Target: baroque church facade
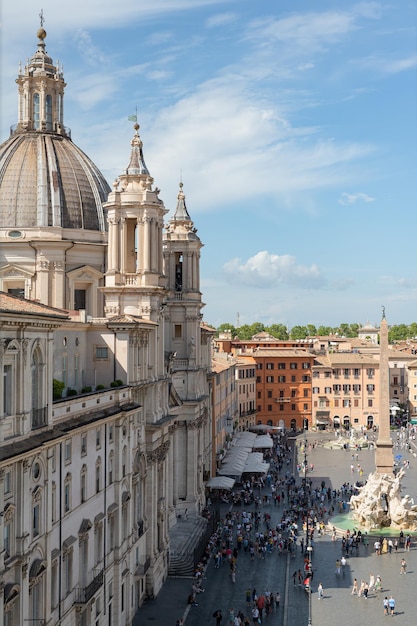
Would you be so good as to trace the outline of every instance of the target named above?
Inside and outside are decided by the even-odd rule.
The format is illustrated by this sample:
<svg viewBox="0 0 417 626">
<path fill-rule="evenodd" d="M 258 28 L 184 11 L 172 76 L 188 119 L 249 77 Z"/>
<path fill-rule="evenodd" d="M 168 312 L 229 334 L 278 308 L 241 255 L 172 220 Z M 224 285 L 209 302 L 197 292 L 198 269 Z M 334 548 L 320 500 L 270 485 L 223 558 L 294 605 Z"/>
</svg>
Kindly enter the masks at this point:
<svg viewBox="0 0 417 626">
<path fill-rule="evenodd" d="M 64 626 L 129 625 L 147 595 L 157 594 L 168 573 L 170 531 L 183 513 L 199 516 L 205 504 L 204 483 L 211 474 L 212 442 L 210 386 L 212 330 L 203 323 L 199 265 L 202 243 L 189 215 L 181 183 L 174 216 L 165 223 L 167 212 L 145 163 L 138 123 L 126 155 L 127 166 L 110 188 L 97 167 L 72 141 L 70 131 L 64 124 L 64 73 L 46 52 L 46 32 L 40 27 L 36 51 L 18 75 L 18 122 L 0 148 L 0 468 L 0 621 L 6 626 L 17 626 L 27 622 Z"/>
</svg>

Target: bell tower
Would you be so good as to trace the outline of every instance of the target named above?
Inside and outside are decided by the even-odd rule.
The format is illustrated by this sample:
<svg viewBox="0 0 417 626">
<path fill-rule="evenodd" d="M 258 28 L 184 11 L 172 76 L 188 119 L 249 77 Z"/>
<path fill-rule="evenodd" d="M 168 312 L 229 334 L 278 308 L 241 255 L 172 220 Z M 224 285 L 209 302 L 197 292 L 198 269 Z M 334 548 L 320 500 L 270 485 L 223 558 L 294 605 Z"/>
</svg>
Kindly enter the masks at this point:
<svg viewBox="0 0 417 626">
<path fill-rule="evenodd" d="M 107 317 L 125 314 L 131 314 L 158 321 L 160 307 L 164 294 L 164 285 L 162 243 L 162 236 L 164 217 L 167 212 L 162 201 L 158 196 L 159 189 L 153 187 L 153 179 L 150 175 L 143 158 L 142 143 L 139 133 L 139 125 L 135 123 L 134 128 L 135 132 L 131 142 L 131 153 L 129 165 L 114 183 L 113 188 L 104 206 L 108 216 L 108 267 L 103 291 L 106 297 L 105 313 Z"/>
<path fill-rule="evenodd" d="M 200 251 L 203 246 L 187 210 L 182 182 L 181 182 L 174 217 L 169 221 L 164 238 L 164 254 L 165 270 L 167 277 L 167 301 L 168 310 L 165 315 L 166 325 L 166 339 L 172 352 L 175 352 L 178 359 L 187 359 L 192 368 L 198 366 L 200 355 L 200 332 L 201 310 L 204 305 L 201 300 L 200 283 Z"/>
</svg>

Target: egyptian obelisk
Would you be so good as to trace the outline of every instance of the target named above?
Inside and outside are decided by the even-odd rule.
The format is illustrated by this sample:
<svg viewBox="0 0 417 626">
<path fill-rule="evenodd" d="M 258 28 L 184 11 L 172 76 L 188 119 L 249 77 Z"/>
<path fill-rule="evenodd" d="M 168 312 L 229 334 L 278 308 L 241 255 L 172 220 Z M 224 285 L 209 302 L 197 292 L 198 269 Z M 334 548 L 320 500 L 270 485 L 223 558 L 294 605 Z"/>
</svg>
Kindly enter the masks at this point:
<svg viewBox="0 0 417 626">
<path fill-rule="evenodd" d="M 376 473 L 393 475 L 393 460 L 392 441 L 390 435 L 390 409 L 389 386 L 389 370 L 388 347 L 388 325 L 385 316 L 385 311 L 383 307 L 383 317 L 380 326 L 380 383 L 379 406 L 379 427 L 375 458 L 376 468 Z"/>
</svg>

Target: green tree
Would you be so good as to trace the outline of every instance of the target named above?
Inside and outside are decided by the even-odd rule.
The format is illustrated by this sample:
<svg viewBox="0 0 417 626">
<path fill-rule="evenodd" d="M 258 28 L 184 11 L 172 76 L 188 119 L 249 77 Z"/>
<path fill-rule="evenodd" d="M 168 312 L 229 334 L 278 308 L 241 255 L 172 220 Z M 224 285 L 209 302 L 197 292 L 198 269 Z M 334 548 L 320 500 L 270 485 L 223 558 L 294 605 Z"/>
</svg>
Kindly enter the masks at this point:
<svg viewBox="0 0 417 626">
<path fill-rule="evenodd" d="M 417 337 L 417 323 L 415 322 L 414 322 L 410 324 L 408 328 L 408 338 L 410 338 Z"/>
<path fill-rule="evenodd" d="M 217 329 L 217 335 L 222 332 L 226 332 L 230 331 L 231 333 L 232 339 L 237 336 L 237 331 L 236 327 L 229 323 L 221 323 Z"/>
<path fill-rule="evenodd" d="M 334 334 L 334 330 L 332 327 L 328 326 L 319 326 L 317 330 L 317 334 L 320 336 L 328 336 Z"/>
<path fill-rule="evenodd" d="M 287 328 L 284 324 L 273 324 L 270 326 L 265 328 L 265 330 L 278 339 L 282 340 L 286 340 L 290 337 L 289 336 Z"/>
<path fill-rule="evenodd" d="M 308 337 L 309 336 L 313 336 L 317 335 L 317 330 L 316 326 L 311 324 L 307 324 Z"/>
<path fill-rule="evenodd" d="M 407 339 L 409 330 L 407 325 L 405 324 L 399 324 L 401 325 L 392 326 L 389 330 L 388 337 L 390 342 L 397 341 L 401 341 Z"/>
<path fill-rule="evenodd" d="M 306 338 L 308 334 L 308 330 L 306 326 L 303 326 L 297 325 L 293 327 L 292 326 L 290 333 L 290 338 L 293 339 L 304 339 Z"/>
</svg>

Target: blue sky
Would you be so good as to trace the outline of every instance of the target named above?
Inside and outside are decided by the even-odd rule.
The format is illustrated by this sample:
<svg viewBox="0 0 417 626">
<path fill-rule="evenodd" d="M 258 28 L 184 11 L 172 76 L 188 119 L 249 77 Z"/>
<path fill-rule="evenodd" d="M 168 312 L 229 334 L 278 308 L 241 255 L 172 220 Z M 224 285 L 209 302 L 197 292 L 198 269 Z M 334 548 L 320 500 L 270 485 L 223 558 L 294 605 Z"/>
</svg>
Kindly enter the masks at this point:
<svg viewBox="0 0 417 626">
<path fill-rule="evenodd" d="M 417 273 L 414 258 L 417 234 L 417 10 L 415 0 L 369 2 L 315 0 L 148 0 L 42 1 L 47 53 L 63 64 L 66 83 L 65 124 L 72 129 L 72 139 L 96 162 L 110 183 L 128 165 L 132 125 L 127 119 L 137 108 L 146 162 L 171 216 L 174 209 L 181 172 L 188 209 L 203 242 L 201 272 L 205 321 L 215 326 L 223 322 L 242 323 L 326 324 L 379 322 L 383 304 L 390 324 L 417 322 Z M 24 62 L 36 49 L 39 10 L 30 0 L 2 3 L 1 140 L 6 139 L 17 118 L 16 78 L 19 61 Z"/>
</svg>

